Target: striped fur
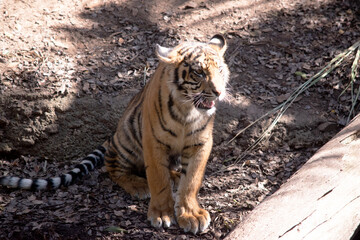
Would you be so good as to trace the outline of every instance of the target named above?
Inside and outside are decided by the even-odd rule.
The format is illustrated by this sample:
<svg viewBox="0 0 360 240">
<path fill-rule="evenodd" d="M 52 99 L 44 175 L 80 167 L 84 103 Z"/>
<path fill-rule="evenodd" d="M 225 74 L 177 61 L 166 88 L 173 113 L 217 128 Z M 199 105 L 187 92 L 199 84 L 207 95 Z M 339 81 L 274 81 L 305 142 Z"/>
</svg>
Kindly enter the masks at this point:
<svg viewBox="0 0 360 240">
<path fill-rule="evenodd" d="M 105 164 L 111 178 L 124 189 L 133 196 L 144 198 L 151 196 L 148 212 L 148 218 L 155 227 L 169 227 L 176 219 L 179 225 L 186 231 L 196 232 L 205 230 L 210 222 L 210 214 L 205 210 L 200 208 L 196 198 L 203 176 L 206 164 L 212 145 L 212 131 L 215 114 L 215 100 L 224 98 L 230 71 L 222 58 L 226 48 L 225 40 L 222 36 L 216 35 L 207 43 L 183 43 L 173 48 L 157 47 L 157 52 L 160 62 L 154 74 L 146 86 L 133 98 L 119 123 L 116 131 L 109 143 L 105 158 Z"/>
<path fill-rule="evenodd" d="M 26 189 L 35 191 L 37 190 L 56 189 L 60 187 L 66 187 L 75 183 L 79 179 L 88 174 L 96 168 L 103 166 L 104 162 L 104 155 L 106 150 L 103 146 L 99 146 L 99 147 L 86 157 L 77 165 L 72 170 L 67 173 L 60 176 L 46 179 L 29 179 L 11 176 L 0 177 L 0 185 L 5 186 L 12 188 Z"/>
<path fill-rule="evenodd" d="M 229 70 L 223 58 L 226 47 L 226 40 L 220 35 L 215 35 L 208 43 L 184 42 L 173 48 L 167 48 L 157 45 L 157 52 L 160 62 L 154 74 L 144 88 L 132 99 L 120 120 L 116 131 L 113 136 L 92 154 L 88 155 L 83 161 L 67 174 L 46 180 L 42 179 L 23 179 L 15 177 L 0 177 L 0 185 L 34 190 L 49 189 L 70 185 L 77 179 L 87 174 L 102 163 L 104 156 L 106 169 L 112 180 L 122 187 L 126 192 L 135 197 L 144 198 L 151 196 L 148 212 L 148 218 L 154 227 L 168 227 L 175 222 L 186 231 L 195 233 L 204 231 L 210 225 L 210 216 L 208 212 L 200 207 L 197 200 L 197 194 L 200 188 L 206 165 L 212 146 L 212 132 L 216 109 L 215 102 L 224 98 L 229 77 Z"/>
</svg>

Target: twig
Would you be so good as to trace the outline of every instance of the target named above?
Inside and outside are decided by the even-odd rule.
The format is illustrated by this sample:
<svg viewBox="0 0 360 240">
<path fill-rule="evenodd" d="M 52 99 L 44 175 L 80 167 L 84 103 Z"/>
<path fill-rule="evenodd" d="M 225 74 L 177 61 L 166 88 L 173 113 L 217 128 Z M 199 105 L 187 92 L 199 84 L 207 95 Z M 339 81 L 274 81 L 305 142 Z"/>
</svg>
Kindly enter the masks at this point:
<svg viewBox="0 0 360 240">
<path fill-rule="evenodd" d="M 236 164 L 242 159 L 264 139 L 272 130 L 288 108 L 289 108 L 298 97 L 301 94 L 309 88 L 325 77 L 342 63 L 345 58 L 346 58 L 357 49 L 357 52 L 353 63 L 351 75 L 351 81 L 355 83 L 355 79 L 360 53 L 359 47 L 360 45 L 360 40 L 346 50 L 338 55 L 333 59 L 322 69 L 304 83 L 299 86 L 290 96 L 287 100 L 273 109 L 266 113 L 262 116 L 238 132 L 228 143 L 230 143 L 242 133 L 256 123 L 268 116 L 277 113 L 275 119 L 267 127 L 260 137 L 243 152 L 243 154 L 239 155 L 235 161 Z M 360 86 L 355 98 L 353 98 L 352 107 L 349 118 L 351 114 L 355 105 L 360 92 Z"/>
</svg>

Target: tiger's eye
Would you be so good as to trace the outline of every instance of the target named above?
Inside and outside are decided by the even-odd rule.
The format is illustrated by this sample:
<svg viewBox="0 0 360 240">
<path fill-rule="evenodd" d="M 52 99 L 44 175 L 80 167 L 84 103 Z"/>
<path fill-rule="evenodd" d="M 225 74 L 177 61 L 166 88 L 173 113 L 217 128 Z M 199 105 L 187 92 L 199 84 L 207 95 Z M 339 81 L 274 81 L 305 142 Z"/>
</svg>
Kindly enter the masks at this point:
<svg viewBox="0 0 360 240">
<path fill-rule="evenodd" d="M 190 66 L 189 65 L 187 62 L 183 62 L 183 66 L 186 67 Z"/>
<path fill-rule="evenodd" d="M 195 74 L 200 75 L 198 76 L 203 76 L 204 75 L 204 71 L 201 69 L 196 69 L 198 70 L 194 70 Z"/>
</svg>

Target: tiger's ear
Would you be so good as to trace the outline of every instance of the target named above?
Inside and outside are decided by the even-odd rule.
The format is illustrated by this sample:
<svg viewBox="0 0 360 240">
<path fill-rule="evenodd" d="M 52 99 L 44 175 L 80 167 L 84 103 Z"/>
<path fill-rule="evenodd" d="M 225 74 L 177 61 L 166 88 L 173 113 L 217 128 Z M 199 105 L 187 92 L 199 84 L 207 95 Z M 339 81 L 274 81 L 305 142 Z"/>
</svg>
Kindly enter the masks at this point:
<svg viewBox="0 0 360 240">
<path fill-rule="evenodd" d="M 225 39 L 222 35 L 218 34 L 215 34 L 210 40 L 209 45 L 216 50 L 222 55 L 224 54 L 227 48 L 226 40 Z"/>
<path fill-rule="evenodd" d="M 171 48 L 169 48 L 163 47 L 158 44 L 156 44 L 156 53 L 158 57 L 161 61 L 163 61 L 167 63 L 172 63 L 173 61 L 170 54 L 171 53 L 173 49 Z"/>
</svg>

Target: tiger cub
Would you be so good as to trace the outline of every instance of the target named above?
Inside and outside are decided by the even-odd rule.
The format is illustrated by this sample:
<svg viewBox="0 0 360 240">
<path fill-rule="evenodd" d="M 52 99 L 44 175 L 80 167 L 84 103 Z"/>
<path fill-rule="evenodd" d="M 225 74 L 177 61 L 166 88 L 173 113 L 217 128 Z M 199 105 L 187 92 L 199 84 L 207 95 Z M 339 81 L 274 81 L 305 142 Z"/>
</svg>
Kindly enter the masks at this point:
<svg viewBox="0 0 360 240">
<path fill-rule="evenodd" d="M 211 151 L 213 141 L 212 132 L 217 100 L 222 100 L 226 93 L 226 87 L 229 77 L 229 71 L 223 57 L 226 49 L 226 41 L 222 35 L 214 35 L 208 43 L 184 42 L 173 48 L 168 48 L 157 45 L 156 52 L 159 59 L 159 65 L 148 83 L 130 102 L 118 124 L 117 130 L 111 138 L 86 157 L 70 172 L 61 176 L 47 179 L 26 179 L 8 176 L 0 177 L 0 185 L 11 187 L 36 190 L 47 189 L 53 189 L 71 184 L 105 162 L 106 169 L 112 180 L 122 187 L 126 192 L 135 197 L 144 198 L 151 196 L 147 216 L 153 227 L 168 227 L 173 223 L 177 222 L 180 227 L 195 234 L 203 231 L 210 225 L 210 216 L 208 212 L 200 207 L 197 199 L 197 195 L 201 185 L 207 161 Z"/>
</svg>

